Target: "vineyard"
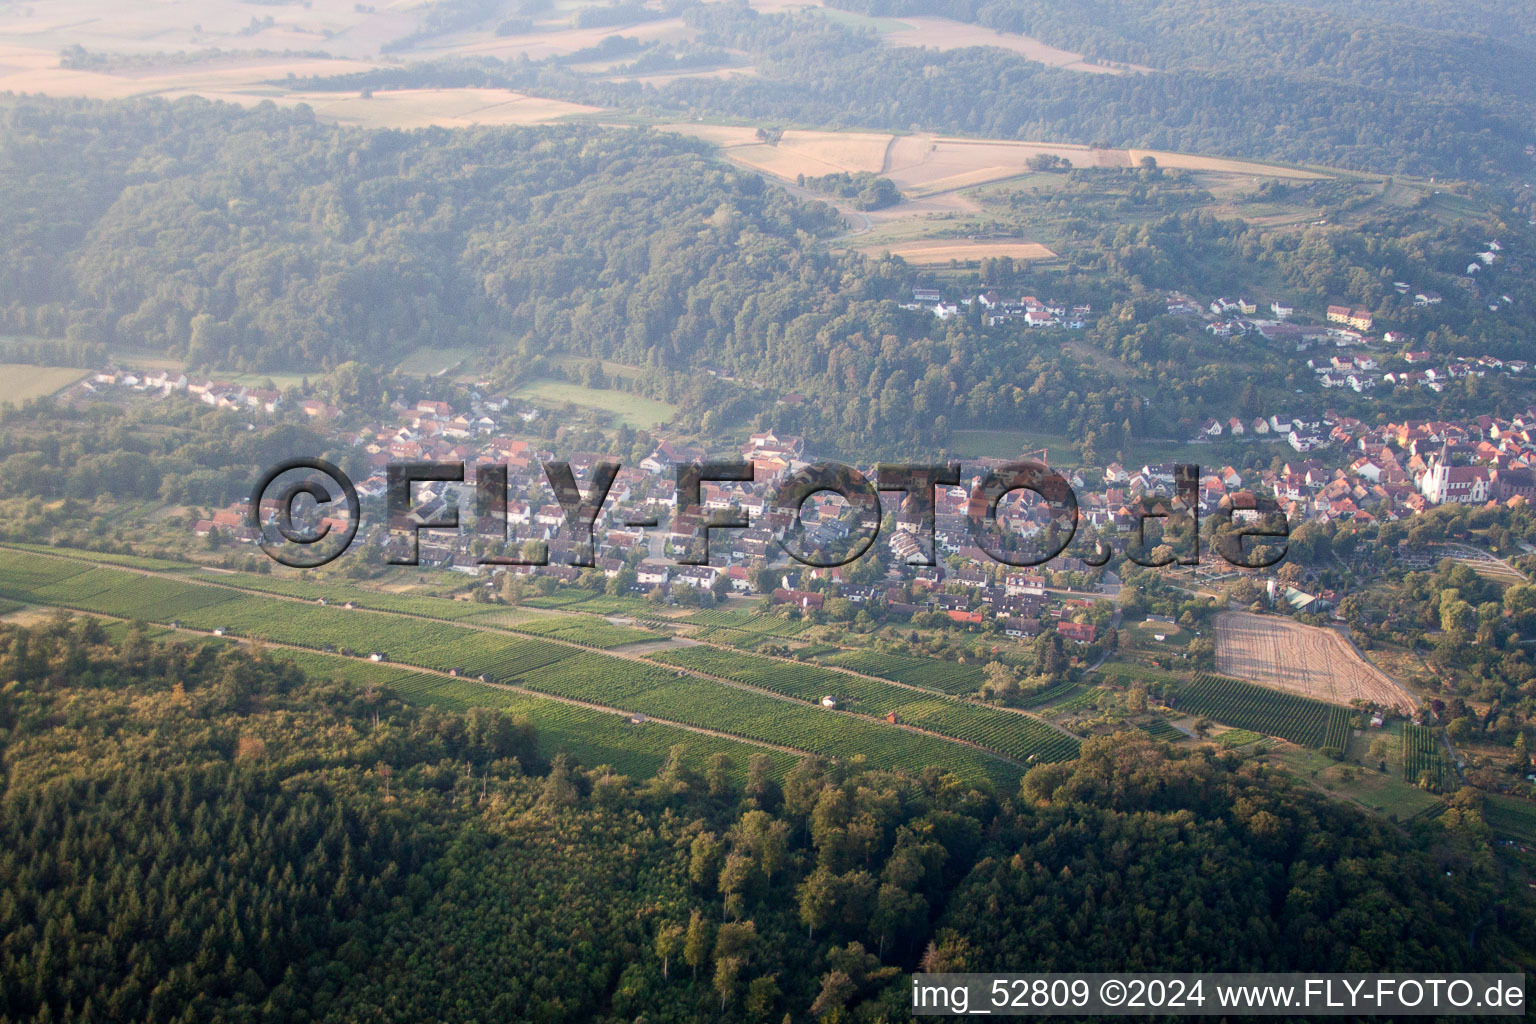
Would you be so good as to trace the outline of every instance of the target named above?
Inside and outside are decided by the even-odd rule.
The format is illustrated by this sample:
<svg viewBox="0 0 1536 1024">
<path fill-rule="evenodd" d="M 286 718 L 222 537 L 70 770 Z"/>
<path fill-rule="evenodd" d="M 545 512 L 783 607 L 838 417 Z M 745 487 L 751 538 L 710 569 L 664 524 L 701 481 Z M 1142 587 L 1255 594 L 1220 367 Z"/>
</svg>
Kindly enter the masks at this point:
<svg viewBox="0 0 1536 1024">
<path fill-rule="evenodd" d="M 409 703 L 428 704 L 459 711 L 478 706 L 496 707 L 527 719 L 536 726 L 542 757 L 562 750 L 587 767 L 609 765 L 617 772 L 639 778 L 654 776 L 665 761 L 672 746 L 680 744 L 686 748 L 683 763 L 699 771 L 715 753 L 725 753 L 732 761 L 732 774 L 741 779 L 751 758 L 765 753 L 772 761 L 774 773 L 781 776 L 797 760 L 794 755 L 714 736 L 686 732 L 658 723 L 631 724 L 624 716 L 400 668 L 379 666 L 321 654 L 293 653 L 287 656 L 314 677 L 338 679 L 356 685 L 379 684 Z"/>
<path fill-rule="evenodd" d="M 1023 761 L 1059 761 L 1077 757 L 1078 742 L 1034 718 L 965 702 L 934 698 L 906 704 L 898 712 L 900 721 L 925 729 L 972 742 Z"/>
<path fill-rule="evenodd" d="M 180 621 L 184 627 L 305 648 L 322 656 L 334 652 L 364 656 L 378 650 L 389 664 L 362 664 L 371 672 L 398 672 L 401 664 L 506 682 L 555 695 L 664 718 L 735 736 L 840 758 L 860 755 L 872 767 L 918 771 L 935 764 L 972 783 L 990 780 L 1004 790 L 1016 786 L 1020 770 L 1008 762 L 967 747 L 857 716 L 837 715 L 761 693 L 731 688 L 654 663 L 605 655 L 555 642 L 557 638 L 475 629 L 438 619 L 276 599 L 250 591 L 202 584 L 0 549 L 0 597 L 162 623 Z M 836 691 L 880 709 L 919 695 L 892 685 L 812 666 L 755 658 L 703 647 L 689 650 L 709 662 L 711 675 L 748 676 L 754 684 L 809 701 Z M 992 741 L 1019 753 L 1040 751 L 1040 756 L 1072 756 L 1076 745 L 1054 733 L 1035 738 L 1039 723 L 1021 716 L 1009 716 L 1020 740 Z M 468 703 L 503 702 L 506 693 L 471 682 L 407 673 L 415 687 L 431 686 L 430 693 Z M 656 635 L 583 618 L 572 623 L 588 627 L 587 644 Z M 975 723 L 943 721 L 943 727 L 975 732 Z M 474 604 L 442 601 L 474 611 Z M 984 716 L 1004 713 L 977 707 Z M 1061 739 L 1073 748 L 1063 754 Z M 434 599 L 402 598 L 401 603 Z"/>
<path fill-rule="evenodd" d="M 1051 709 L 1053 713 L 1067 712 L 1068 713 L 1098 708 L 1102 699 L 1110 692 L 1101 687 L 1092 687 L 1083 692 L 1058 703 Z"/>
<path fill-rule="evenodd" d="M 863 673 L 952 694 L 972 693 L 979 689 L 985 677 L 980 666 L 962 665 L 955 662 L 925 659 L 864 649 L 839 652 L 823 659 L 825 663 Z"/>
<path fill-rule="evenodd" d="M 447 623 L 483 621 L 488 614 L 501 614 L 505 622 L 495 628 L 602 649 L 661 639 L 663 634 L 617 625 L 588 616 L 562 616 L 517 612 L 477 603 L 440 598 L 374 593 L 353 593 L 349 610 L 346 594 L 331 586 L 242 574 L 227 581 L 222 577 L 200 585 L 167 576 L 130 575 L 113 569 L 103 560 L 101 569 L 55 558 L 35 559 L 0 548 L 0 565 L 8 569 L 0 594 L 9 586 L 31 600 L 126 617 L 168 621 L 179 619 L 198 629 L 227 628 L 242 635 L 278 638 L 265 630 L 266 611 L 276 603 L 259 598 L 265 592 L 317 602 L 312 613 L 334 623 L 339 615 L 366 615 L 369 609 L 393 613 L 389 630 L 364 634 L 355 629 L 328 626 L 327 630 L 341 629 L 347 638 L 329 642 L 363 651 L 381 646 L 403 647 L 393 637 L 404 624 L 398 616 L 410 616 Z M 226 621 L 203 614 L 221 606 Z M 441 637 L 437 631 L 422 634 L 419 630 L 410 635 Z M 362 619 L 377 629 L 378 619 Z M 301 640 L 289 640 L 302 646 L 316 646 Z M 15 573 L 8 571 L 14 563 L 23 567 Z M 428 663 L 403 657 L 415 665 Z"/>
<path fill-rule="evenodd" d="M 522 603 L 531 608 L 556 609 L 598 615 L 629 615 L 642 614 L 653 610 L 649 604 L 638 598 L 621 597 L 582 590 L 568 589 L 564 593 L 523 599 Z"/>
<path fill-rule="evenodd" d="M 1035 708 L 1045 706 L 1068 696 L 1080 684 L 1069 679 L 1045 687 L 1025 696 L 1019 705 L 1025 708 Z"/>
<path fill-rule="evenodd" d="M 759 612 L 727 609 L 710 609 L 695 613 L 681 620 L 685 624 L 733 630 L 783 638 L 795 637 L 809 627 L 804 621 L 793 621 L 781 618 L 776 615 Z"/>
<path fill-rule="evenodd" d="M 1208 673 L 1201 673 L 1179 689 L 1176 706 L 1183 713 L 1208 717 L 1223 724 L 1285 739 L 1303 746 L 1320 747 L 1325 744 L 1330 716 L 1335 709 L 1332 705 L 1306 697 L 1265 688 Z"/>
<path fill-rule="evenodd" d="M 870 766 L 916 773 L 933 764 L 972 782 L 987 777 L 1003 792 L 1016 787 L 1021 774 L 1016 766 L 985 753 L 938 738 L 892 727 L 873 719 L 788 703 L 779 699 L 742 690 L 726 690 L 702 680 L 687 676 L 648 694 L 638 708 L 650 714 L 754 738 L 765 738 L 803 750 L 844 758 L 855 752 Z"/>
<path fill-rule="evenodd" d="M 666 638 L 662 634 L 609 623 L 600 619 L 568 617 L 542 617 L 537 619 L 514 623 L 504 627 L 510 631 L 553 638 L 601 649 L 607 649 Z"/>
<path fill-rule="evenodd" d="M 1417 786 L 1426 775 L 1432 788 L 1443 792 L 1453 787 L 1453 778 L 1442 752 L 1437 734 L 1433 729 L 1405 722 L 1403 729 L 1404 780 Z"/>
<path fill-rule="evenodd" d="M 1262 734 L 1250 730 L 1240 729 L 1231 729 L 1217 737 L 1217 744 L 1224 748 L 1231 749 L 1259 741 L 1265 738 Z"/>
<path fill-rule="evenodd" d="M 928 696 L 884 682 L 799 663 L 780 661 L 701 646 L 651 656 L 651 660 L 740 682 L 813 703 L 828 695 L 837 697 L 844 708 L 857 714 L 882 717 L 895 711 L 899 722 L 976 744 L 1020 760 L 1061 760 L 1076 756 L 1077 742 L 1032 717 L 938 695 Z"/>
<path fill-rule="evenodd" d="M 1536 846 L 1536 804 L 1524 799 L 1488 793 L 1485 797 L 1484 816 L 1495 835 L 1509 838 L 1529 846 Z"/>
<path fill-rule="evenodd" d="M 1329 749 L 1335 749 L 1345 753 L 1348 749 L 1349 740 L 1353 730 L 1354 714 L 1342 708 L 1334 707 L 1330 712 L 1323 747 Z"/>
<path fill-rule="evenodd" d="M 1166 718 L 1157 717 L 1147 722 L 1139 723 L 1139 728 L 1155 739 L 1163 741 L 1176 741 L 1184 738 L 1184 734 L 1172 725 Z"/>
</svg>

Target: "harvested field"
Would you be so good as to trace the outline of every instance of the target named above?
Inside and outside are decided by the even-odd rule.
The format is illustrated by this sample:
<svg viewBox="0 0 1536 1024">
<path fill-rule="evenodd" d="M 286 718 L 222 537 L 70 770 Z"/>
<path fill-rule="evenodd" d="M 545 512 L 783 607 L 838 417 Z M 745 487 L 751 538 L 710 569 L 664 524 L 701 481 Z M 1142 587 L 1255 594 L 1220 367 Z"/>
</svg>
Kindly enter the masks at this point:
<svg viewBox="0 0 1536 1024">
<path fill-rule="evenodd" d="M 0 91 L 111 100 L 153 96 L 171 100 L 191 95 L 250 107 L 267 100 L 286 107 L 308 104 L 320 119 L 368 127 L 406 129 L 435 125 L 451 127 L 545 123 L 568 116 L 594 112 L 599 108 L 496 89 L 464 88 L 377 91 L 367 100 L 356 92 L 287 92 L 266 83 L 289 75 L 338 75 L 367 70 L 377 65 L 360 61 L 274 58 L 108 72 L 60 69 L 57 54 L 0 45 Z"/>
<path fill-rule="evenodd" d="M 938 239 L 894 244 L 864 251 L 872 255 L 878 255 L 887 251 L 915 265 L 927 266 L 948 264 L 952 260 L 974 260 L 1007 256 L 1017 260 L 1042 260 L 1055 258 L 1056 253 L 1040 243 L 955 240 Z"/>
<path fill-rule="evenodd" d="M 249 106 L 268 100 L 287 107 L 306 102 L 323 119 L 369 127 L 407 129 L 432 125 L 447 126 L 537 124 L 596 109 L 578 104 L 490 89 L 419 89 L 378 92 L 366 101 L 357 93 L 295 93 L 281 87 L 288 80 L 359 73 L 379 67 L 380 48 L 418 28 L 425 5 L 363 5 L 344 0 L 319 0 L 254 8 L 271 14 L 271 25 L 253 27 L 253 5 L 239 0 L 212 0 L 197 4 L 124 5 L 106 0 L 60 0 L 43 8 L 0 5 L 0 91 L 109 100 L 153 96 L 172 100 L 191 95 Z M 571 30 L 567 18 L 552 29 L 520 37 L 471 36 L 434 41 L 430 56 L 527 51 L 533 56 L 567 53 L 596 43 L 619 28 Z M 630 34 L 652 39 L 688 33 L 677 18 L 624 28 Z M 105 62 L 87 69 L 60 67 L 60 51 L 77 43 Z"/>
<path fill-rule="evenodd" d="M 1346 706 L 1354 699 L 1364 699 L 1410 713 L 1414 706 L 1413 698 L 1383 673 L 1363 660 L 1343 637 L 1331 630 L 1303 625 L 1278 617 L 1228 611 L 1218 616 L 1216 630 L 1217 671 L 1225 675 Z"/>
<path fill-rule="evenodd" d="M 90 371 L 85 369 L 0 363 L 0 404 L 9 403 L 19 405 L 28 400 L 51 395 L 83 378 Z"/>
<path fill-rule="evenodd" d="M 717 145 L 730 160 L 790 182 L 800 174 L 811 176 L 837 172 L 872 172 L 890 178 L 908 198 L 922 198 L 1032 173 L 1027 162 L 1035 156 L 1052 155 L 1065 159 L 1075 167 L 1130 168 L 1149 155 L 1161 166 L 1261 178 L 1313 178 L 1323 176 L 1318 172 L 1223 158 L 1155 151 L 1095 148 L 1076 144 L 954 138 L 925 134 L 898 135 L 866 132 L 786 131 L 775 146 L 759 140 L 754 127 L 678 123 L 659 126 L 703 139 Z"/>
<path fill-rule="evenodd" d="M 417 59 L 436 59 L 450 57 L 491 57 L 507 61 L 525 55 L 532 60 L 566 55 L 597 46 L 606 38 L 617 35 L 648 41 L 679 41 L 696 35 L 679 17 L 641 21 L 628 24 L 579 28 L 545 25 L 525 34 L 497 36 L 487 30 L 442 36 L 413 50 L 412 55 Z"/>
<path fill-rule="evenodd" d="M 751 141 L 727 147 L 727 153 L 731 158 L 778 177 L 791 180 L 799 174 L 814 176 L 837 172 L 882 171 L 893 136 L 883 133 L 786 131 L 775 146 L 757 140 L 754 129 L 744 129 Z"/>
<path fill-rule="evenodd" d="M 530 96 L 498 89 L 474 88 L 422 89 L 376 92 L 368 100 L 354 94 L 318 93 L 290 94 L 295 101 L 308 103 L 320 118 L 340 123 L 380 128 L 410 128 L 430 126 L 461 127 L 473 125 L 507 125 L 544 123 L 573 115 L 595 112 L 598 108 L 552 99 Z"/>
<path fill-rule="evenodd" d="M 930 47 L 942 50 L 979 46 L 1001 48 L 1049 66 L 1068 70 L 1102 74 L 1122 74 L 1128 71 L 1146 72 L 1154 70 L 1138 65 L 1123 64 L 1109 65 L 1090 63 L 1080 54 L 1054 47 L 1030 36 L 1006 32 L 942 17 L 903 17 L 899 19 L 911 28 L 885 33 L 881 39 L 889 46 Z"/>
</svg>

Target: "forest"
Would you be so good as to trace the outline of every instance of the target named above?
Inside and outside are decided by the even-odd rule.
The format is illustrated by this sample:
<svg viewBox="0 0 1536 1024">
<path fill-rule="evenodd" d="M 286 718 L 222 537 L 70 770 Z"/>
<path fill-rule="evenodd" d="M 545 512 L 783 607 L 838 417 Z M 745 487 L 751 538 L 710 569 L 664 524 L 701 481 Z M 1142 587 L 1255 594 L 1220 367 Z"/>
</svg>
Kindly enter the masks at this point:
<svg viewBox="0 0 1536 1024">
<path fill-rule="evenodd" d="M 750 173 L 717 162 L 702 144 L 651 130 L 572 127 L 375 132 L 322 126 L 307 109 L 248 111 L 190 100 L 121 104 L 20 99 L 1 104 L 0 223 L 16 243 L 0 274 L 0 332 L 63 339 L 72 345 L 146 349 L 184 357 L 192 370 L 325 371 L 356 360 L 378 371 L 416 347 L 468 345 L 501 362 L 496 383 L 509 388 L 544 373 L 563 355 L 599 357 L 644 368 L 647 393 L 693 410 L 697 430 L 707 410 L 747 422 L 790 390 L 812 398 L 778 429 L 815 430 L 826 448 L 892 438 L 941 445 L 952 426 L 1026 424 L 1053 430 L 1142 428 L 1144 401 L 1050 344 L 896 308 L 915 278 L 905 263 L 823 252 L 816 240 L 840 227 L 826 204 L 799 202 Z M 748 384 L 729 387 L 699 371 L 718 368 Z"/>
<path fill-rule="evenodd" d="M 808 758 L 777 777 L 764 757 L 739 767 L 718 756 L 697 772 L 675 757 L 653 778 L 628 778 L 548 748 L 525 721 L 481 708 L 462 714 L 403 703 L 384 687 L 308 678 L 276 653 L 151 639 L 142 628 L 59 615 L 32 627 L 0 626 L 0 807 L 0 1020 L 227 1021 L 535 1019 L 539 1021 L 906 1020 L 906 973 L 915 969 L 1010 970 L 1497 970 L 1531 954 L 1530 896 L 1502 889 L 1475 794 L 1465 790 L 1439 819 L 1396 829 L 1231 754 L 1174 750 L 1124 734 L 1088 741 L 1078 760 L 1032 769 L 1017 793 L 966 787 L 936 766 L 914 777 Z"/>
</svg>

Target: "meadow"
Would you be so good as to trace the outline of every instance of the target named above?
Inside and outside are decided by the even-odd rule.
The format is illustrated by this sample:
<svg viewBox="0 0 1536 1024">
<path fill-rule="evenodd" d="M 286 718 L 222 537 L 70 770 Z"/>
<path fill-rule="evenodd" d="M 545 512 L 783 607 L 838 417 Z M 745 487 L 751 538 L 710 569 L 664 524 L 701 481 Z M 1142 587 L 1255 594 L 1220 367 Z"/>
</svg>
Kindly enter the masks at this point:
<svg viewBox="0 0 1536 1024">
<path fill-rule="evenodd" d="M 550 379 L 541 379 L 525 384 L 515 392 L 512 397 L 556 407 L 571 404 L 607 413 L 633 428 L 652 430 L 672 420 L 677 414 L 677 409 L 670 404 L 617 390 L 590 388 L 570 382 Z"/>
</svg>

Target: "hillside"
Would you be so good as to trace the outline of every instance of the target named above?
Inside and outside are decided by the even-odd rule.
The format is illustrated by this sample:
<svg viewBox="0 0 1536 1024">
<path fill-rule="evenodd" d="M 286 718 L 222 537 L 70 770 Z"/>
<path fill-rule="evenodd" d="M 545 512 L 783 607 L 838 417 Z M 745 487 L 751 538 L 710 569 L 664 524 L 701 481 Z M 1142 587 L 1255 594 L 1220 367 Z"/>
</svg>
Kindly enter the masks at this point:
<svg viewBox="0 0 1536 1024">
<path fill-rule="evenodd" d="M 952 969 L 1111 969 L 1133 956 L 1148 969 L 1323 968 L 1345 962 L 1404 970 L 1496 969 L 1532 920 L 1515 906 L 1479 920 L 1476 948 L 1461 942 L 1494 882 L 1485 855 L 1469 854 L 1455 835 L 1413 839 L 1227 761 L 1174 755 L 1127 736 L 1089 745 L 1080 763 L 1032 772 L 1020 793 L 994 800 L 937 779 L 843 770 L 806 760 L 775 782 L 754 764 L 743 789 L 714 761 L 701 773 L 670 763 L 653 779 L 631 779 L 602 768 L 574 771 L 523 722 L 494 712 L 440 713 L 403 706 L 389 691 L 309 680 L 277 654 L 253 657 L 196 643 L 156 644 L 134 629 L 110 637 L 93 621 L 58 618 L 31 630 L 0 626 L 0 760 L 5 772 L 0 900 L 6 1015 L 13 1019 L 357 1020 L 483 1019 L 485 1015 L 553 1021 L 673 1021 L 802 1019 L 835 1011 L 866 1022 L 905 1018 L 905 970 L 923 962 Z M 1079 847 L 1088 831 L 1118 835 L 1114 865 Z M 1092 900 L 1096 910 L 1078 925 L 1051 909 Z M 1205 862 L 1202 873 L 1178 871 L 1192 851 Z M 1297 869 L 1314 879 L 1305 893 L 1291 882 Z"/>
</svg>

